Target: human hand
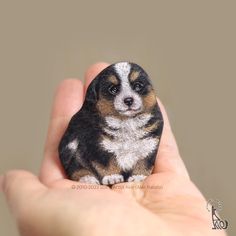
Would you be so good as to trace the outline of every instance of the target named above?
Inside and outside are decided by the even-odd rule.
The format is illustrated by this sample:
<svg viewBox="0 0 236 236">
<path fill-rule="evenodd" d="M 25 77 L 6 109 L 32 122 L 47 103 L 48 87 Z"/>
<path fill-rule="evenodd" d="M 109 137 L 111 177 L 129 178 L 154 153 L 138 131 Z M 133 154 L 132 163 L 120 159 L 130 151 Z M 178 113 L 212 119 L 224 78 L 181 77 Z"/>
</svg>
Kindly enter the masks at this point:
<svg viewBox="0 0 236 236">
<path fill-rule="evenodd" d="M 78 80 L 66 80 L 61 83 L 56 92 L 47 139 L 45 146 L 45 155 L 40 172 L 39 177 L 25 171 L 17 170 L 7 172 L 2 179 L 2 188 L 12 213 L 15 217 L 18 224 L 21 235 L 26 236 L 47 236 L 51 235 L 64 236 L 80 235 L 84 236 L 103 235 L 165 235 L 226 235 L 222 230 L 212 230 L 211 214 L 206 210 L 206 201 L 200 192 L 192 182 L 181 158 L 164 108 L 159 100 L 159 104 L 164 118 L 164 129 L 153 174 L 145 179 L 142 183 L 124 183 L 113 185 L 112 189 L 106 186 L 82 184 L 66 179 L 58 157 L 58 144 L 72 115 L 82 106 L 86 89 L 91 81 L 108 64 L 100 63 L 91 67 L 86 74 L 85 86 Z"/>
</svg>

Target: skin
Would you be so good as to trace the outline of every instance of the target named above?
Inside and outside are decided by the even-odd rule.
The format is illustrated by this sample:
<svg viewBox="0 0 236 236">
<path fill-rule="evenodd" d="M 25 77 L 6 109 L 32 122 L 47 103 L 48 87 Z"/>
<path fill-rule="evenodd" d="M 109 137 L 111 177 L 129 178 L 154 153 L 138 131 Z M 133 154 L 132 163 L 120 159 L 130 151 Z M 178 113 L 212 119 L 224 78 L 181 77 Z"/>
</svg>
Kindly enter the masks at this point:
<svg viewBox="0 0 236 236">
<path fill-rule="evenodd" d="M 55 94 L 48 134 L 45 146 L 45 153 L 39 176 L 23 170 L 12 170 L 6 173 L 1 177 L 0 184 L 12 214 L 15 218 L 22 236 L 48 236 L 52 235 L 63 236 L 71 236 L 80 235 L 84 236 L 103 235 L 194 235 L 226 235 L 223 230 L 212 230 L 211 213 L 206 210 L 206 201 L 201 193 L 191 180 L 179 153 L 177 145 L 171 129 L 165 109 L 158 98 L 159 103 L 164 119 L 164 128 L 157 159 L 153 173 L 144 182 L 115 184 L 111 189 L 104 186 L 99 186 L 95 189 L 88 189 L 96 186 L 82 184 L 66 179 L 58 158 L 57 147 L 71 117 L 82 105 L 86 89 L 91 81 L 100 71 L 106 67 L 107 63 L 99 63 L 92 66 L 85 75 L 85 86 L 78 79 L 69 79 L 62 82 L 59 86 Z"/>
</svg>

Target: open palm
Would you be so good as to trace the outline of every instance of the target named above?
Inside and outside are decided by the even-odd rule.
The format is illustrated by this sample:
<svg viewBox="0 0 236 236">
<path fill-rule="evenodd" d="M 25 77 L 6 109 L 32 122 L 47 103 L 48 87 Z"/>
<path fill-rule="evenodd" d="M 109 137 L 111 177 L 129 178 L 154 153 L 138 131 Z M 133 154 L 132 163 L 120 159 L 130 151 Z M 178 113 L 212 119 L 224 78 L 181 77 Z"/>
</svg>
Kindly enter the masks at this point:
<svg viewBox="0 0 236 236">
<path fill-rule="evenodd" d="M 164 128 L 157 159 L 153 174 L 140 183 L 124 183 L 113 185 L 112 189 L 106 186 L 82 184 L 67 179 L 60 164 L 57 151 L 58 144 L 72 116 L 82 105 L 86 89 L 91 81 L 108 64 L 98 63 L 89 69 L 85 77 L 85 87 L 79 80 L 71 79 L 63 81 L 58 87 L 55 97 L 45 149 L 45 155 L 39 176 L 20 170 L 9 171 L 4 176 L 1 184 L 10 208 L 17 221 L 21 235 L 27 236 L 72 235 L 104 235 L 221 235 L 226 235 L 222 230 L 212 230 L 211 214 L 206 210 L 206 201 L 200 192 L 192 182 L 181 158 L 163 105 L 158 101 L 164 117 Z"/>
</svg>

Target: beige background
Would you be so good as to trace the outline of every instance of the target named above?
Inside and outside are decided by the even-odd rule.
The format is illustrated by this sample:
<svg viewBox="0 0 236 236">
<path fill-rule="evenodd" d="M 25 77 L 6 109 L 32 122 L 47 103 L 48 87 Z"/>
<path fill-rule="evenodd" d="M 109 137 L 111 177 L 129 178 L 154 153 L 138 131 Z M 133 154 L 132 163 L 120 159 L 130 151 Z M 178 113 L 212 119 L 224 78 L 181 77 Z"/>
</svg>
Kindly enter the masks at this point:
<svg viewBox="0 0 236 236">
<path fill-rule="evenodd" d="M 142 65 L 152 78 L 159 96 L 167 108 L 182 156 L 193 180 L 207 198 L 216 198 L 221 200 L 223 204 L 222 217 L 229 221 L 229 233 L 236 235 L 234 227 L 235 217 L 235 175 L 235 120 L 236 50 L 235 41 L 236 5 L 234 1 L 201 0 L 197 1 L 140 1 L 86 1 L 31 1 L 0 1 L 0 103 L 1 111 L 0 134 L 1 147 L 0 152 L 0 173 L 12 168 L 24 168 L 37 173 L 41 162 L 53 92 L 60 81 L 68 77 L 76 77 L 83 79 L 84 72 L 91 64 L 100 61 L 114 62 L 122 60 L 130 60 Z M 14 224 L 1 195 L 0 208 L 0 235 L 17 235 Z"/>
</svg>

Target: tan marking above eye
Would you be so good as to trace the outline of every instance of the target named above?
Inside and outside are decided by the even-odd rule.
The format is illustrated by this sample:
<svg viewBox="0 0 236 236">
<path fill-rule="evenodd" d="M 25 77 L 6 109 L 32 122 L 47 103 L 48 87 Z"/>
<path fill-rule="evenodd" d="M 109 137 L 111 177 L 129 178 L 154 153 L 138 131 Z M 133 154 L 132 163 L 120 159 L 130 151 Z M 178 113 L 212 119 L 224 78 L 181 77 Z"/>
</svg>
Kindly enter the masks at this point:
<svg viewBox="0 0 236 236">
<path fill-rule="evenodd" d="M 113 84 L 118 85 L 119 82 L 115 75 L 112 75 L 108 77 L 108 80 L 113 83 Z"/>
<path fill-rule="evenodd" d="M 132 71 L 130 75 L 130 81 L 135 81 L 138 77 L 140 73 L 139 71 Z"/>
<path fill-rule="evenodd" d="M 157 104 L 156 95 L 154 91 L 155 90 L 151 90 L 147 95 L 143 96 L 143 100 L 144 106 L 146 110 L 150 110 L 151 109 Z"/>
</svg>

